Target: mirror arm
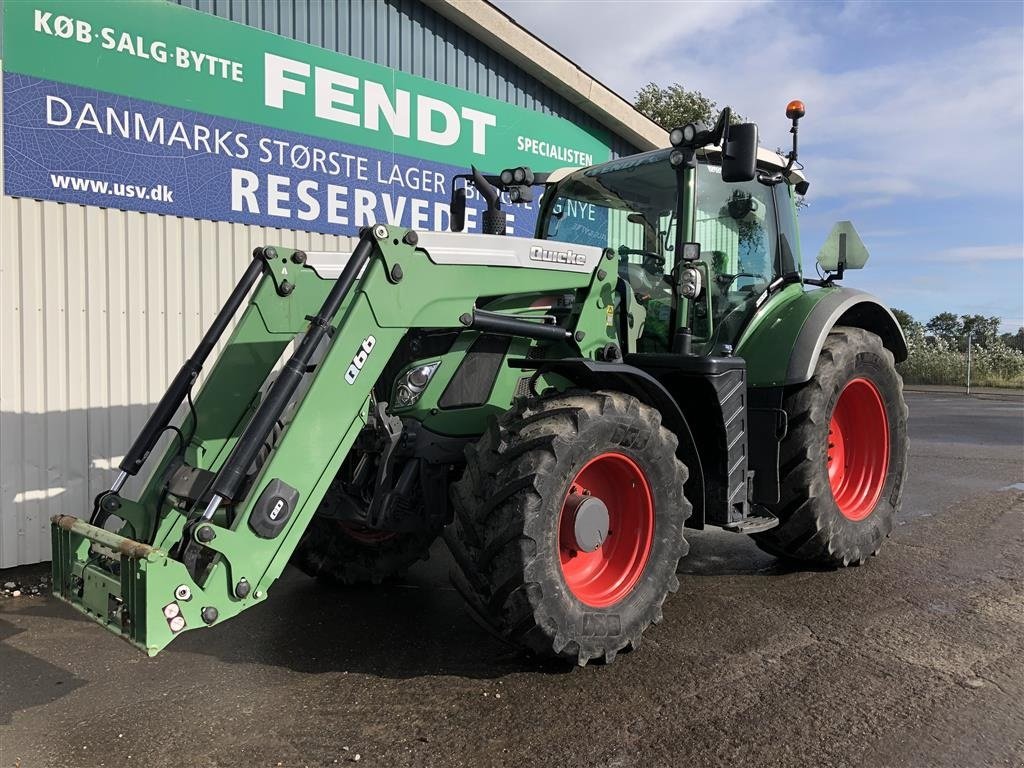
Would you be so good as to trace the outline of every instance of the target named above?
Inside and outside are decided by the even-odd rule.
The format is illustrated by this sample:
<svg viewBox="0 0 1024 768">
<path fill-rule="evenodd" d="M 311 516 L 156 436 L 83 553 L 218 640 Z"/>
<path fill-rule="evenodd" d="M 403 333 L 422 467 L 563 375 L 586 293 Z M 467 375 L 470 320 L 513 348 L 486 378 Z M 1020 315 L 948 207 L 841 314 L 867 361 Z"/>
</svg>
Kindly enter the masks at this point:
<svg viewBox="0 0 1024 768">
<path fill-rule="evenodd" d="M 824 279 L 818 279 L 804 278 L 802 283 L 822 287 L 830 287 L 837 281 L 843 280 L 847 261 L 847 235 L 840 232 L 838 240 L 838 250 L 837 267 L 835 271 L 830 271 Z"/>
</svg>

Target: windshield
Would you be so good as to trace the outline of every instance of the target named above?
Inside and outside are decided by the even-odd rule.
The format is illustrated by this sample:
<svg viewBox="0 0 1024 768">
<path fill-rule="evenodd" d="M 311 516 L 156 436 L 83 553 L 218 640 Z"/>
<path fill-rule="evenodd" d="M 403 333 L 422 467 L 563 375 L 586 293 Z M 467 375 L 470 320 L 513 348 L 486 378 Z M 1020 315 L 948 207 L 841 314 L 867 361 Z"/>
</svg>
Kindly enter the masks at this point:
<svg viewBox="0 0 1024 768">
<path fill-rule="evenodd" d="M 667 150 L 660 150 L 614 161 L 576 172 L 559 184 L 556 198 L 546 208 L 546 226 L 540 236 L 548 239 L 613 248 L 648 249 L 665 257 L 673 245 L 668 231 L 674 223 L 676 196 L 676 177 L 667 160 Z"/>
<path fill-rule="evenodd" d="M 669 348 L 675 300 L 671 285 L 671 272 L 675 264 L 674 253 L 677 192 L 676 173 L 668 161 L 668 150 L 659 150 L 613 161 L 574 173 L 558 185 L 555 198 L 547 205 L 541 236 L 550 239 L 611 249 L 618 256 L 619 274 L 631 289 L 629 314 L 635 334 L 629 345 L 641 351 L 664 351 Z"/>
<path fill-rule="evenodd" d="M 724 183 L 719 164 L 698 162 L 694 178 L 695 198 L 682 208 L 693 212 L 692 232 L 683 232 L 683 239 L 700 243 L 700 256 L 695 265 L 704 270 L 704 290 L 695 302 L 678 302 L 673 288 L 677 266 L 674 251 L 678 178 L 668 159 L 669 150 L 657 150 L 574 172 L 559 183 L 543 207 L 540 237 L 612 249 L 618 257 L 620 278 L 631 288 L 628 315 L 636 320 L 637 333 L 628 346 L 639 351 L 670 351 L 674 328 L 687 323 L 692 329 L 694 349 L 720 355 L 727 345 L 734 347 L 769 285 L 781 273 L 774 187 L 756 182 Z"/>
</svg>

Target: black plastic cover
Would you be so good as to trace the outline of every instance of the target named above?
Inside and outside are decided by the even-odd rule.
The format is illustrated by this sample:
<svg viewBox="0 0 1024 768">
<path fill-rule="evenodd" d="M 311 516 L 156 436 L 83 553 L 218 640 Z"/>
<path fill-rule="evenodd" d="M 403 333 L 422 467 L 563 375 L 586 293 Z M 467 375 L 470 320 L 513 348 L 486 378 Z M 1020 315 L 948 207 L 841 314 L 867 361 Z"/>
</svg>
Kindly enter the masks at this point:
<svg viewBox="0 0 1024 768">
<path fill-rule="evenodd" d="M 438 405 L 443 409 L 461 408 L 479 406 L 487 401 L 506 355 L 511 341 L 508 337 L 486 334 L 482 334 L 471 345 L 438 401 Z"/>
<path fill-rule="evenodd" d="M 275 478 L 267 485 L 253 509 L 249 517 L 249 526 L 256 535 L 266 539 L 272 539 L 279 535 L 286 525 L 297 505 L 299 498 L 299 492 L 280 480 Z"/>
</svg>

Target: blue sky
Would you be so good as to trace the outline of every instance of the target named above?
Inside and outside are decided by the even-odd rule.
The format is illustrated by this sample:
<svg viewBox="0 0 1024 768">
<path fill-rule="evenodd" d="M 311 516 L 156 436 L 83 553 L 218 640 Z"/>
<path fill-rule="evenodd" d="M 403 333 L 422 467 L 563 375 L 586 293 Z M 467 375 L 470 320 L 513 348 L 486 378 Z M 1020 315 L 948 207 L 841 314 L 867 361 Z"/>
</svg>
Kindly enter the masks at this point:
<svg viewBox="0 0 1024 768">
<path fill-rule="evenodd" d="M 895 3 L 843 2 L 595 2 L 583 0 L 497 0 L 505 12 L 627 99 L 648 81 L 696 89 L 758 123 L 763 145 L 789 147 L 788 123 L 782 114 L 789 99 L 801 98 L 808 108 L 801 126 L 801 155 L 811 187 L 801 218 L 805 269 L 813 270 L 813 258 L 835 220 L 852 219 L 872 254 L 866 270 L 849 273 L 845 285 L 866 289 L 924 321 L 940 311 L 1001 316 L 1005 332 L 1024 324 L 1024 5 L 1019 2 Z"/>
</svg>

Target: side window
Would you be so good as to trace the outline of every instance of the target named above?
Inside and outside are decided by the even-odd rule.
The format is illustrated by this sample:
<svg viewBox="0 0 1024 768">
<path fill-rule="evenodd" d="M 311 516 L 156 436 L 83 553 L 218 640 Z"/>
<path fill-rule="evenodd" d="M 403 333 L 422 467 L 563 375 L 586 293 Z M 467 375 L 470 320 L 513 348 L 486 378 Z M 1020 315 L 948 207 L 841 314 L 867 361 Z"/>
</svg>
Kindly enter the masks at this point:
<svg viewBox="0 0 1024 768">
<path fill-rule="evenodd" d="M 720 291 L 724 294 L 745 290 L 758 292 L 775 278 L 777 227 L 772 188 L 756 182 L 727 184 L 722 181 L 719 167 L 700 163 L 697 174 L 696 240 L 701 243 L 702 259 L 708 263 Z"/>
</svg>

